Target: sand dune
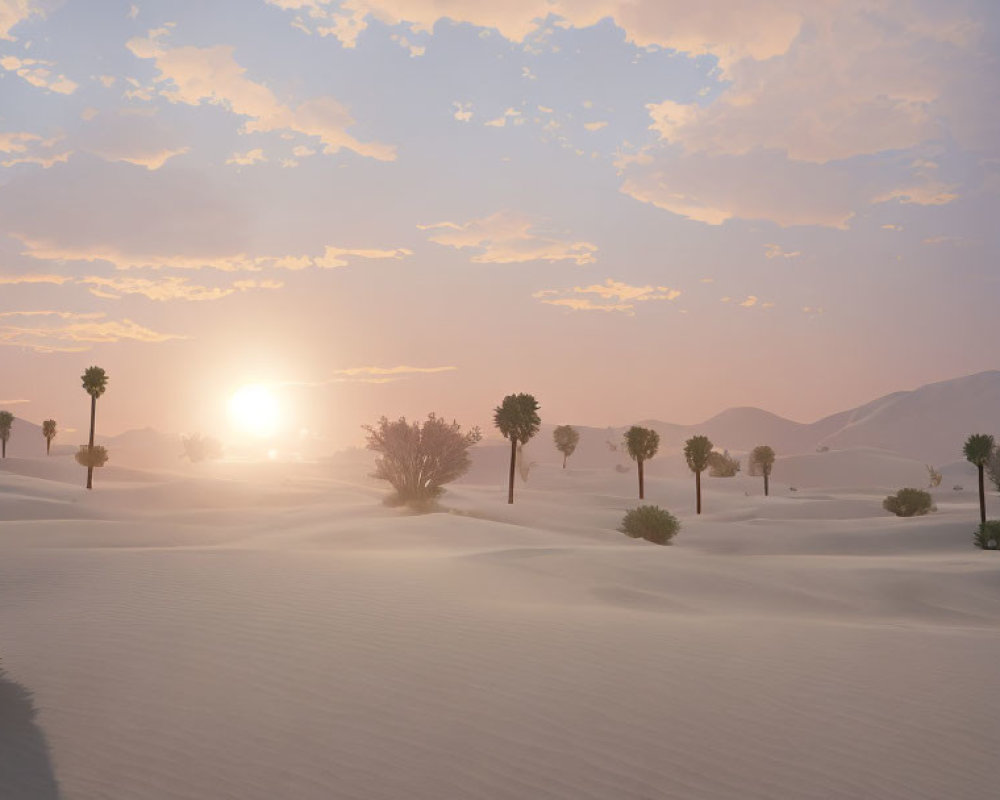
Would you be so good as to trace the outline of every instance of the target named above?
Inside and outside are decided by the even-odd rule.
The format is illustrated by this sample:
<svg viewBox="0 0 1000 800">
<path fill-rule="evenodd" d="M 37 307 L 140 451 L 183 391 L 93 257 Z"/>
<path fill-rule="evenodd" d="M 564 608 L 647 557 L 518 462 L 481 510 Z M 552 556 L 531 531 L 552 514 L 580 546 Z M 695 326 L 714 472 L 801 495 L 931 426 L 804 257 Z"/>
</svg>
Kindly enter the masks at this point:
<svg viewBox="0 0 1000 800">
<path fill-rule="evenodd" d="M 18 741 L 37 766 L 14 771 L 0 758 L 0 796 L 43 798 L 91 799 L 502 798 L 986 798 L 995 790 L 994 744 L 1000 731 L 1000 705 L 991 689 L 1000 652 L 1000 574 L 992 556 L 970 547 L 975 497 L 941 491 L 934 516 L 901 521 L 880 510 L 881 489 L 787 492 L 764 499 L 755 478 L 707 482 L 706 516 L 693 518 L 691 480 L 653 476 L 648 498 L 677 510 L 685 527 L 671 548 L 630 540 L 614 531 L 624 509 L 634 505 L 634 474 L 537 467 L 511 507 L 493 484 L 458 484 L 442 500 L 442 514 L 412 515 L 380 505 L 385 489 L 348 465 L 214 465 L 186 476 L 145 474 L 145 480 L 104 481 L 91 493 L 58 478 L 0 472 L 0 646 L 9 685 L 33 694 L 31 728 L 25 714 L 0 717 L 0 741 Z"/>
</svg>

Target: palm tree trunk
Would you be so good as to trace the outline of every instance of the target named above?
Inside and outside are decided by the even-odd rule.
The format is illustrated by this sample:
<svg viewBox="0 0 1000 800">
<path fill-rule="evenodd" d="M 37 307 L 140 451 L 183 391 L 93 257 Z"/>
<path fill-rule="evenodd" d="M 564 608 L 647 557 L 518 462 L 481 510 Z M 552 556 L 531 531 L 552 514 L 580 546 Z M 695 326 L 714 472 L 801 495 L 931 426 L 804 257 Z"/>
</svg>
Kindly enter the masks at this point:
<svg viewBox="0 0 1000 800">
<path fill-rule="evenodd" d="M 91 395 L 92 402 L 91 406 L 90 425 L 89 443 L 88 450 L 88 461 L 87 482 L 86 487 L 88 490 L 92 489 L 93 467 L 93 452 L 95 429 L 96 405 L 96 395 Z"/>
<path fill-rule="evenodd" d="M 48 457 L 50 454 L 51 439 L 47 438 L 46 439 L 46 453 Z"/>
<path fill-rule="evenodd" d="M 0 445 L 2 445 L 2 456 L 0 456 L 1 457 L 5 459 L 6 457 L 6 439 L 2 439 L 4 440 L 0 441 Z"/>
<path fill-rule="evenodd" d="M 769 496 L 769 473 L 765 470 L 763 475 L 764 479 L 765 496 Z"/>
<path fill-rule="evenodd" d="M 984 465 L 981 463 L 977 465 L 978 469 L 978 481 L 981 524 L 985 527 L 986 519 L 986 510 L 984 484 Z"/>
<path fill-rule="evenodd" d="M 697 509 L 697 514 L 701 514 L 702 507 L 701 502 L 701 485 L 700 476 L 701 472 L 697 470 L 696 475 L 696 487 Z"/>
<path fill-rule="evenodd" d="M 568 455 L 564 454 L 564 458 L 562 466 L 563 470 L 564 469 L 566 468 L 566 464 L 567 456 Z"/>
<path fill-rule="evenodd" d="M 517 440 L 513 436 L 511 439 L 511 456 L 509 474 L 509 481 L 508 504 L 513 504 L 514 500 L 514 487 L 515 469 L 517 450 Z"/>
<path fill-rule="evenodd" d="M 640 501 L 644 499 L 644 467 L 642 458 L 637 460 L 638 466 L 639 496 Z"/>
</svg>

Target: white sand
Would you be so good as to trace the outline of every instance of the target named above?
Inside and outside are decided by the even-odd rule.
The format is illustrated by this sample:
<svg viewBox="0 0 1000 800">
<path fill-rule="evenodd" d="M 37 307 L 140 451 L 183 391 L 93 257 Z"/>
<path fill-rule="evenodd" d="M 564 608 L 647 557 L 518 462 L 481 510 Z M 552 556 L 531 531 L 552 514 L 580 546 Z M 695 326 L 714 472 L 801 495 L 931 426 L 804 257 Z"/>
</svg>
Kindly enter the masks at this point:
<svg viewBox="0 0 1000 800">
<path fill-rule="evenodd" d="M 11 461 L 0 468 L 0 688 L 0 796 L 5 800 L 241 800 L 595 798 L 986 800 L 996 796 L 1000 734 L 1000 557 L 970 545 L 977 514 L 974 482 L 936 492 L 939 512 L 921 519 L 897 520 L 879 507 L 888 488 L 857 488 L 864 455 L 844 454 L 819 477 L 847 489 L 790 491 L 783 481 L 765 501 L 760 479 L 706 480 L 704 518 L 693 516 L 693 479 L 651 475 L 646 498 L 675 510 L 685 525 L 674 546 L 658 547 L 613 532 L 625 509 L 635 504 L 635 477 L 608 470 L 536 467 L 513 508 L 506 506 L 502 472 L 491 482 L 457 484 L 443 501 L 454 512 L 412 517 L 379 505 L 384 486 L 366 478 L 358 459 L 319 466 L 201 466 L 180 477 L 106 469 L 91 494 L 79 487 L 82 471 L 65 458 Z"/>
</svg>

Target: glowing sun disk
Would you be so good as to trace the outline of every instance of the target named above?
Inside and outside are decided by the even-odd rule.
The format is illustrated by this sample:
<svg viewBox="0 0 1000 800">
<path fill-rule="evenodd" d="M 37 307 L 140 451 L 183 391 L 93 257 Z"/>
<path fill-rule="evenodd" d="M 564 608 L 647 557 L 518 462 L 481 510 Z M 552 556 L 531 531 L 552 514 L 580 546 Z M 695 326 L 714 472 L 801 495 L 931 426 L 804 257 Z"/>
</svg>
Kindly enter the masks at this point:
<svg viewBox="0 0 1000 800">
<path fill-rule="evenodd" d="M 267 437 L 276 433 L 280 420 L 280 411 L 279 404 L 275 396 L 265 385 L 247 385 L 236 391 L 229 402 L 229 414 L 231 422 L 235 428 L 244 433 L 261 437 Z"/>
</svg>

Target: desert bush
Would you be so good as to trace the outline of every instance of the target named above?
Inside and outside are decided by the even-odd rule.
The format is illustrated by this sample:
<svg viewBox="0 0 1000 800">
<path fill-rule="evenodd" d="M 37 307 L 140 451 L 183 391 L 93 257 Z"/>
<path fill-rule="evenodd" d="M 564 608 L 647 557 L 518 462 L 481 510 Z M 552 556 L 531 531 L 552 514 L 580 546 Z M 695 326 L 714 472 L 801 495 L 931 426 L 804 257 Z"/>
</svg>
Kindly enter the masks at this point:
<svg viewBox="0 0 1000 800">
<path fill-rule="evenodd" d="M 1000 520 L 989 520 L 985 523 L 980 525 L 974 536 L 974 543 L 976 547 L 985 550 L 1000 550 Z"/>
<path fill-rule="evenodd" d="M 467 450 L 482 438 L 478 427 L 464 433 L 457 422 L 448 423 L 431 413 L 422 425 L 418 422 L 408 423 L 404 417 L 392 422 L 383 416 L 375 426 L 363 426 L 367 433 L 367 448 L 379 454 L 373 477 L 388 481 L 396 491 L 396 497 L 390 500 L 391 504 L 406 504 L 416 508 L 424 507 L 443 492 L 443 486 L 464 474 L 471 465 Z"/>
<path fill-rule="evenodd" d="M 680 528 L 680 522 L 669 512 L 654 505 L 642 505 L 627 512 L 618 530 L 633 538 L 642 538 L 653 543 L 664 545 L 669 545 Z"/>
<path fill-rule="evenodd" d="M 109 459 L 109 454 L 104 446 L 94 445 L 92 451 L 88 445 L 80 445 L 79 449 L 75 455 L 75 459 L 80 466 L 91 468 L 99 468 L 104 466 Z"/>
<path fill-rule="evenodd" d="M 925 465 L 928 472 L 928 488 L 936 488 L 940 486 L 943 478 L 942 474 L 930 465 Z"/>
<path fill-rule="evenodd" d="M 884 509 L 900 517 L 907 517 L 924 515 L 933 510 L 931 495 L 927 492 L 919 489 L 909 488 L 900 489 L 895 495 L 887 496 L 883 502 Z"/>
<path fill-rule="evenodd" d="M 714 451 L 709 454 L 709 476 L 714 477 L 734 477 L 740 470 L 740 460 L 730 455 L 728 450 L 725 450 L 721 453 Z"/>
</svg>

